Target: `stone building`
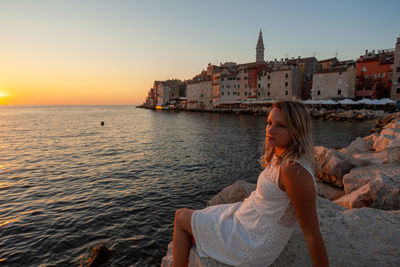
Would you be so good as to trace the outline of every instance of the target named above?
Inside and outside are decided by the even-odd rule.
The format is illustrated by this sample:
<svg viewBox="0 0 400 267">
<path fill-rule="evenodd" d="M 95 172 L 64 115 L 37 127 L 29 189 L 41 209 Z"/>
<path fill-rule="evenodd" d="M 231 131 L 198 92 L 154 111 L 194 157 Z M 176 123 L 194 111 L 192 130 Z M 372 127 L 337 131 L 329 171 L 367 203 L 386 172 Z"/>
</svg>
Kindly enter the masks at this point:
<svg viewBox="0 0 400 267">
<path fill-rule="evenodd" d="M 390 97 L 392 100 L 396 100 L 398 103 L 400 100 L 400 37 L 398 37 L 397 40 L 395 49 L 394 54 L 394 59 L 393 66 L 392 71 L 393 69 L 392 78 L 391 95 Z"/>
<path fill-rule="evenodd" d="M 392 67 L 394 56 L 394 49 L 388 49 L 386 50 L 382 50 L 375 54 L 375 50 L 370 51 L 366 50 L 364 55 L 363 55 L 357 60 L 356 69 L 356 86 L 355 97 L 358 99 L 366 98 L 373 99 L 389 98 L 392 85 Z"/>
<path fill-rule="evenodd" d="M 333 58 L 326 59 L 324 60 L 318 61 L 320 69 L 324 70 L 329 69 L 332 67 L 330 66 L 338 62 L 337 58 L 335 57 Z"/>
<path fill-rule="evenodd" d="M 356 73 L 355 68 L 355 63 L 348 61 L 343 62 L 336 62 L 335 64 L 331 64 L 329 69 L 322 69 L 314 73 L 313 76 L 312 88 L 311 93 L 312 99 L 322 100 L 329 99 L 333 99 L 354 98 L 355 94 L 355 77 Z"/>
<path fill-rule="evenodd" d="M 173 80 L 159 81 L 155 81 L 153 86 L 154 94 L 153 92 L 156 105 L 165 105 L 176 99 L 180 97 L 184 97 L 186 93 L 186 84 L 180 80 L 176 79 L 171 79 Z"/>
<path fill-rule="evenodd" d="M 290 64 L 286 61 L 278 61 L 266 68 L 263 76 L 260 80 L 265 84 L 265 91 L 260 93 L 260 97 L 264 96 L 268 99 L 283 100 L 293 100 L 300 99 L 301 97 L 302 72 L 301 71 L 296 64 Z"/>
</svg>

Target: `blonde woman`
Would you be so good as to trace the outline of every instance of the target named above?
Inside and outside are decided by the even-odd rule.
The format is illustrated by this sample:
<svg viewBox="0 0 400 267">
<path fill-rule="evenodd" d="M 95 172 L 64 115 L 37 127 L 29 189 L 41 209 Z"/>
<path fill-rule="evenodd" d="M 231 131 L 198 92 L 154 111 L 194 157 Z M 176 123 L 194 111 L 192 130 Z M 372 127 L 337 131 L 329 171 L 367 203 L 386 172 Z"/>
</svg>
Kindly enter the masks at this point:
<svg viewBox="0 0 400 267">
<path fill-rule="evenodd" d="M 311 133 L 311 121 L 305 108 L 300 103 L 289 101 L 275 102 L 267 119 L 265 155 L 261 158 L 262 164 L 265 168 L 259 176 L 256 190 L 243 202 L 213 206 L 200 210 L 180 209 L 176 210 L 173 238 L 173 267 L 188 266 L 188 257 L 193 240 L 196 244 L 198 254 L 202 257 L 211 257 L 219 262 L 235 266 L 267 266 L 273 263 L 282 251 L 291 236 L 294 226 L 298 222 L 304 234 L 307 244 L 308 250 L 314 266 L 328 266 L 328 259 L 324 243 L 320 232 L 316 208 L 316 191 L 313 171 L 315 162 L 313 156 L 313 145 Z"/>
</svg>

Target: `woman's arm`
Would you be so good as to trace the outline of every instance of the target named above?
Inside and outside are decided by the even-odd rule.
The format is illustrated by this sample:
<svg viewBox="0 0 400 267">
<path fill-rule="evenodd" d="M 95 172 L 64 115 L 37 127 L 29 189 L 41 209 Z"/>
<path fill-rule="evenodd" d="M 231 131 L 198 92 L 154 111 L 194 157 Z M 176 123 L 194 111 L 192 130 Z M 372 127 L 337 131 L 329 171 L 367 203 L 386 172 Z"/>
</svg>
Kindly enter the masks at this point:
<svg viewBox="0 0 400 267">
<path fill-rule="evenodd" d="M 319 229 L 318 218 L 316 210 L 316 192 L 314 182 L 311 174 L 300 165 L 294 162 L 290 162 L 281 167 L 280 176 L 280 184 L 288 195 L 296 214 L 297 219 L 305 237 L 310 255 L 314 266 L 329 266 L 328 259 L 324 243 Z"/>
</svg>

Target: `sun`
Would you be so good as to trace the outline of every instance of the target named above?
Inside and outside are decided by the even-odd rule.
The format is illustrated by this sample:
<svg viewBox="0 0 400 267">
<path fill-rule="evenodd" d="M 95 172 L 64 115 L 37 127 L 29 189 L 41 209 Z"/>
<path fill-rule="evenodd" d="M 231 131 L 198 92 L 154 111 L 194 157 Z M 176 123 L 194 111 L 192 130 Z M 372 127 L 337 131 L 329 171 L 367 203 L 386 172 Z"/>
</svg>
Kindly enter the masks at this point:
<svg viewBox="0 0 400 267">
<path fill-rule="evenodd" d="M 0 91 L 0 98 L 3 98 L 9 96 L 9 93 L 2 91 Z"/>
</svg>

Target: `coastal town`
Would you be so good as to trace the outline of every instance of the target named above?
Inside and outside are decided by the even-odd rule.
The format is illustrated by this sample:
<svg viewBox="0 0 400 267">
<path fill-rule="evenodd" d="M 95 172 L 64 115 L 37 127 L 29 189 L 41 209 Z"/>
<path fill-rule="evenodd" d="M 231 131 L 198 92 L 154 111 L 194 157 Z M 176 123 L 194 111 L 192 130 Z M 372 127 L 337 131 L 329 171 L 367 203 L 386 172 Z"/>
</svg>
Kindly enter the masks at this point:
<svg viewBox="0 0 400 267">
<path fill-rule="evenodd" d="M 183 81 L 176 79 L 161 81 L 154 81 L 154 85 L 149 91 L 145 101 L 140 107 L 158 109 L 176 109 L 192 111 L 249 111 L 255 113 L 265 111 L 275 100 L 295 100 L 311 105 L 323 105 L 332 107 L 343 106 L 349 106 L 373 109 L 391 106 L 390 110 L 394 111 L 400 104 L 400 37 L 398 37 L 394 48 L 379 50 L 365 50 L 364 55 L 360 55 L 358 59 L 340 60 L 335 57 L 318 61 L 315 57 L 282 58 L 269 61 L 264 61 L 264 53 L 265 49 L 261 30 L 260 30 L 256 47 L 256 58 L 255 62 L 240 64 L 229 62 L 222 63 L 218 66 L 210 64 L 197 75 L 191 79 Z"/>
</svg>

